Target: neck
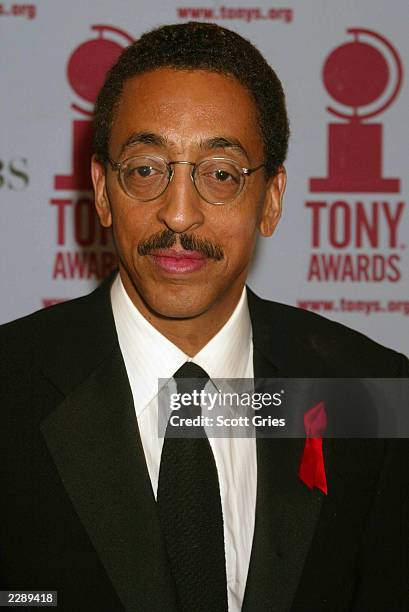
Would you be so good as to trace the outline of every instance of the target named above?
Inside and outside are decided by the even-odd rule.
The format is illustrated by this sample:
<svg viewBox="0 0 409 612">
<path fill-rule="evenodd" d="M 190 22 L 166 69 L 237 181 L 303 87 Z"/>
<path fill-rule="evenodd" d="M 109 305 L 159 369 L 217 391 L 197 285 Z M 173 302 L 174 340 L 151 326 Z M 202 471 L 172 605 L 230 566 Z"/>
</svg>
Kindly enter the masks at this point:
<svg viewBox="0 0 409 612">
<path fill-rule="evenodd" d="M 234 311 L 240 299 L 244 285 L 244 281 L 239 285 L 230 290 L 209 307 L 206 311 L 192 318 L 173 318 L 161 316 L 151 309 L 141 297 L 127 275 L 121 274 L 121 279 L 130 299 L 144 317 L 164 336 L 190 357 L 194 357 L 218 332 L 226 323 Z"/>
</svg>

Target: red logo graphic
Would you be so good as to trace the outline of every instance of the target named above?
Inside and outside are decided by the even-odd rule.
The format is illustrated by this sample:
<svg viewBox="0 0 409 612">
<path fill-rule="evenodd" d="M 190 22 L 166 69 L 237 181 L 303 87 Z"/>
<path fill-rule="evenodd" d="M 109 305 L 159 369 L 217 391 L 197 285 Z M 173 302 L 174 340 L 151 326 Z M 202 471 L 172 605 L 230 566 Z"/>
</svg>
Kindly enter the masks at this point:
<svg viewBox="0 0 409 612">
<path fill-rule="evenodd" d="M 310 178 L 310 192 L 399 193 L 401 181 L 397 178 L 382 178 L 382 123 L 365 123 L 364 121 L 379 114 L 392 104 L 399 92 L 402 81 L 402 66 L 398 53 L 389 41 L 378 33 L 366 29 L 351 28 L 346 31 L 353 36 L 353 41 L 340 45 L 329 54 L 323 67 L 323 82 L 330 95 L 340 104 L 353 110 L 348 112 L 327 107 L 328 112 L 348 122 L 344 123 L 330 123 L 328 134 L 329 155 L 328 160 L 328 176 L 324 178 Z M 365 41 L 366 36 L 372 44 Z"/>
<path fill-rule="evenodd" d="M 87 41 L 75 49 L 70 58 L 67 67 L 67 74 L 68 80 L 73 90 L 82 100 L 81 104 L 74 103 L 70 106 L 78 112 L 88 117 L 92 116 L 92 109 L 107 72 L 117 59 L 125 46 L 134 41 L 129 35 L 120 29 L 107 25 L 92 25 L 91 30 L 98 32 L 98 37 Z M 89 169 L 89 163 L 92 152 L 92 121 L 75 119 L 73 123 L 72 175 L 56 175 L 54 184 L 55 190 L 88 190 L 92 188 Z M 115 38 L 104 38 L 104 33 L 108 33 Z M 125 44 L 120 44 L 115 37 Z"/>
<path fill-rule="evenodd" d="M 90 174 L 90 160 L 92 153 L 93 127 L 92 122 L 93 106 L 107 72 L 118 58 L 124 47 L 133 41 L 132 37 L 115 27 L 107 25 L 93 25 L 90 29 L 97 33 L 96 37 L 84 42 L 73 51 L 67 65 L 67 78 L 77 99 L 70 107 L 83 118 L 75 118 L 72 122 L 72 173 L 67 175 L 55 175 L 54 180 L 54 188 L 60 191 L 73 192 L 82 192 L 77 194 L 64 194 L 51 198 L 49 202 L 56 214 L 56 242 L 58 249 L 55 255 L 52 271 L 53 280 L 66 279 L 102 280 L 117 265 L 110 232 L 100 225 L 95 211 Z M 59 298 L 43 298 L 43 306 L 58 302 Z"/>
</svg>

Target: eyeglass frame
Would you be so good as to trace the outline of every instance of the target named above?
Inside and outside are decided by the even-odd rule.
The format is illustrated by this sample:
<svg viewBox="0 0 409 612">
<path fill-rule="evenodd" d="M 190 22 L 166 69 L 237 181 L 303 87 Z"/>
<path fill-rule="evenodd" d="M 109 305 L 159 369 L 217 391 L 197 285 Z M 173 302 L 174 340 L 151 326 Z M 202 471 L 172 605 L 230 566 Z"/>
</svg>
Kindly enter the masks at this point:
<svg viewBox="0 0 409 612">
<path fill-rule="evenodd" d="M 108 157 L 112 170 L 118 172 L 118 181 L 122 189 L 127 196 L 139 202 L 150 202 L 159 198 L 164 194 L 172 180 L 174 175 L 174 170 L 171 166 L 176 164 L 183 165 L 188 165 L 192 166 L 190 177 L 198 196 L 208 203 L 214 205 L 223 205 L 236 199 L 243 191 L 245 183 L 245 179 L 256 171 L 266 166 L 263 163 L 253 168 L 243 167 L 237 162 L 229 158 L 219 157 L 212 157 L 206 158 L 198 162 L 183 161 L 183 160 L 168 161 L 163 157 L 155 155 L 136 155 L 127 158 L 120 163 Z M 241 172 L 241 176 L 244 177 L 240 188 L 237 194 L 231 199 L 221 202 L 212 202 L 203 197 L 196 185 L 195 176 L 195 172 L 202 163 L 214 160 L 232 162 Z M 126 188 L 122 176 L 123 168 L 126 163 L 133 159 L 146 157 L 145 158 L 157 159 L 163 162 L 167 166 L 168 174 L 168 180 L 165 187 L 159 194 L 152 198 L 144 199 L 137 198 L 129 193 Z"/>
</svg>

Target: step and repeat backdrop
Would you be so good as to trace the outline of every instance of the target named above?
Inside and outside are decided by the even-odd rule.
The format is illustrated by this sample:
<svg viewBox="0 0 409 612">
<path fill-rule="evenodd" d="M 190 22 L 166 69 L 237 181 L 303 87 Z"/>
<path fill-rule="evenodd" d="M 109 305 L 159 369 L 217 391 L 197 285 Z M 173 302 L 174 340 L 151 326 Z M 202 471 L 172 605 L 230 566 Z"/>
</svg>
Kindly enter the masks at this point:
<svg viewBox="0 0 409 612">
<path fill-rule="evenodd" d="M 43 0 L 31 3 L 0 2 L 1 130 L 0 168 L 2 292 L 0 306 L 0 322 L 6 322 L 43 307 L 87 293 L 116 265 L 110 235 L 101 229 L 94 213 L 88 161 L 91 153 L 93 104 L 106 72 L 126 45 L 154 26 L 195 20 L 212 21 L 234 30 L 254 42 L 281 77 L 286 93 L 292 133 L 287 165 L 288 182 L 282 219 L 273 238 L 260 240 L 248 284 L 261 296 L 302 307 L 346 324 L 395 349 L 409 354 L 409 186 L 408 175 L 409 131 L 408 38 L 409 8 L 408 0 L 343 0 L 290 0 L 279 3 L 266 0 L 217 2 L 202 0 L 120 0 Z"/>
</svg>

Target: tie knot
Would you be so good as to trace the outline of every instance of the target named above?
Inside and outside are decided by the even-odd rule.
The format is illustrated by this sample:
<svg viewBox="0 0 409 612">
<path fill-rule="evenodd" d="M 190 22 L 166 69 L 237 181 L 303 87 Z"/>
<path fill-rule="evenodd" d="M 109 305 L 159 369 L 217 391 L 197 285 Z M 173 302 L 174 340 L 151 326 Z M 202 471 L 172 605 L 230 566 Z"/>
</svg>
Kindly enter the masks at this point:
<svg viewBox="0 0 409 612">
<path fill-rule="evenodd" d="M 205 378 L 209 381 L 209 377 L 205 370 L 198 365 L 193 362 L 186 362 L 175 372 L 174 377 L 175 379 L 182 378 Z"/>
<path fill-rule="evenodd" d="M 209 379 L 209 377 L 205 370 L 193 362 L 185 362 L 175 373 L 173 377 L 176 382 L 178 392 L 183 393 L 191 393 L 195 390 L 200 392 L 205 386 Z"/>
</svg>

